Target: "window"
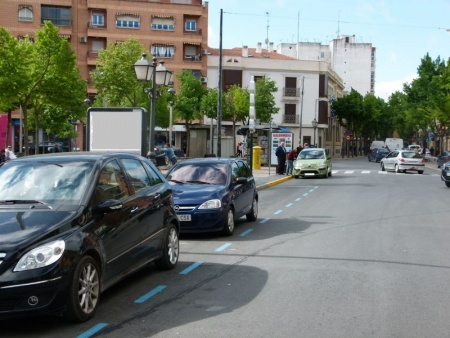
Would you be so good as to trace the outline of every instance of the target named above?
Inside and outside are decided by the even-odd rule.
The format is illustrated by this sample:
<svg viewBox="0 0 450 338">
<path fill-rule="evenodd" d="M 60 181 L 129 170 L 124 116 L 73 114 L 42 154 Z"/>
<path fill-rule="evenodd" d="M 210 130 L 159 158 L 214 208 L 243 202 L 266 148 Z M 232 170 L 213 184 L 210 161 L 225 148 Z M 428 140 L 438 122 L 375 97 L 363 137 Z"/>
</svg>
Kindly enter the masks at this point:
<svg viewBox="0 0 450 338">
<path fill-rule="evenodd" d="M 104 202 L 110 199 L 118 200 L 122 201 L 129 197 L 129 193 L 127 185 L 124 179 L 124 176 L 117 161 L 114 160 L 105 165 L 101 170 L 98 179 L 93 197 L 94 201 L 94 205 L 99 205 Z"/>
<path fill-rule="evenodd" d="M 97 41 L 92 41 L 92 53 L 97 53 L 101 50 L 105 48 L 104 47 L 105 44 L 103 40 L 95 40 Z"/>
<path fill-rule="evenodd" d="M 66 7 L 62 7 L 48 6 L 42 5 L 41 10 L 41 21 L 42 25 L 45 21 L 51 21 L 54 25 L 61 26 L 71 26 L 71 9 Z"/>
<path fill-rule="evenodd" d="M 152 18 L 152 22 L 151 27 L 152 30 L 160 30 L 173 31 L 175 30 L 174 19 L 172 18 L 164 18 L 154 17 L 156 18 Z"/>
<path fill-rule="evenodd" d="M 296 104 L 285 104 L 285 110 L 284 123 L 297 123 L 296 114 Z"/>
<path fill-rule="evenodd" d="M 91 16 L 91 25 L 94 26 L 104 26 L 104 14 L 102 13 L 93 13 Z"/>
<path fill-rule="evenodd" d="M 116 27 L 121 28 L 139 28 L 140 26 L 140 18 L 138 17 L 127 15 L 118 15 L 116 19 Z"/>
<path fill-rule="evenodd" d="M 196 21 L 194 20 L 186 20 L 185 25 L 185 31 L 196 31 L 197 29 Z"/>
<path fill-rule="evenodd" d="M 184 48 L 184 54 L 185 58 L 194 58 L 197 54 L 197 47 L 193 45 L 185 45 Z"/>
<path fill-rule="evenodd" d="M 175 48 L 174 46 L 166 45 L 152 45 L 151 48 L 151 53 L 153 57 L 162 58 L 173 58 L 174 56 Z"/>
<path fill-rule="evenodd" d="M 152 186 L 163 183 L 161 178 L 150 165 L 144 162 L 143 164 L 146 169 L 147 172 L 150 177 L 150 181 Z"/>
<path fill-rule="evenodd" d="M 32 22 L 33 20 L 33 13 L 32 8 L 33 7 L 29 6 L 21 5 L 23 6 L 19 6 L 19 21 L 23 21 Z"/>
<path fill-rule="evenodd" d="M 136 160 L 128 159 L 123 159 L 122 162 L 124 166 L 126 171 L 131 179 L 132 184 L 136 192 L 140 191 L 140 190 L 145 188 L 151 186 L 151 181 L 146 172 L 140 161 Z"/>
</svg>

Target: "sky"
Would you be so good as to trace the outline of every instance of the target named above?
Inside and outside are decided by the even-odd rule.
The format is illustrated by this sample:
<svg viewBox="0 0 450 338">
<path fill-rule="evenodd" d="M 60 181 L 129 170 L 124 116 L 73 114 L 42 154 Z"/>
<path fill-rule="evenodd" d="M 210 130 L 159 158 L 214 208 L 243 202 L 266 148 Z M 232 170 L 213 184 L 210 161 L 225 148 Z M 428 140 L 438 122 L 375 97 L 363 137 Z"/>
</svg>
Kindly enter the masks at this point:
<svg viewBox="0 0 450 338">
<path fill-rule="evenodd" d="M 220 48 L 220 12 L 223 11 L 222 22 L 222 49 L 246 46 L 253 49 L 260 41 L 266 49 L 266 39 L 274 43 L 274 47 L 281 43 L 316 42 L 326 45 L 339 35 L 355 35 L 357 42 L 370 43 L 376 48 L 375 95 L 386 100 L 394 91 L 402 91 L 403 83 L 410 83 L 417 75 L 417 69 L 427 52 L 434 61 L 438 58 L 447 62 L 450 56 L 450 0 L 276 0 L 209 0 L 208 46 L 212 48 Z"/>
</svg>

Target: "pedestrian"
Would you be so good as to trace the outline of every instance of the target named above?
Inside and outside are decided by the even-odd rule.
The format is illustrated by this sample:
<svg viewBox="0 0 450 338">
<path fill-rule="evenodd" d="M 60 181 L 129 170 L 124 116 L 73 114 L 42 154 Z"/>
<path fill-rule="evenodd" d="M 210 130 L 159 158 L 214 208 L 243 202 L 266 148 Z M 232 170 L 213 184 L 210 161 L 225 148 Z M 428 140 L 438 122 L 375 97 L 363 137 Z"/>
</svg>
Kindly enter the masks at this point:
<svg viewBox="0 0 450 338">
<path fill-rule="evenodd" d="M 3 148 L 0 152 L 0 164 L 5 162 L 6 160 L 5 155 L 5 151 Z"/>
<path fill-rule="evenodd" d="M 237 145 L 237 157 L 242 157 L 242 144 L 240 141 Z"/>
<path fill-rule="evenodd" d="M 164 150 L 165 154 L 167 157 L 171 165 L 175 165 L 177 162 L 177 158 L 173 149 L 170 144 L 171 143 L 167 143 L 166 146 L 166 148 Z"/>
<path fill-rule="evenodd" d="M 17 158 L 12 149 L 12 146 L 10 145 L 9 144 L 5 150 L 5 161 L 9 161 Z"/>
<path fill-rule="evenodd" d="M 309 148 L 309 144 L 308 143 L 304 143 L 304 148 Z"/>
<path fill-rule="evenodd" d="M 62 152 L 62 148 L 60 147 L 59 143 L 54 143 L 54 145 L 51 150 L 52 153 L 55 153 Z"/>
<path fill-rule="evenodd" d="M 433 156 L 434 156 L 434 148 L 432 145 L 430 148 L 430 155 Z"/>
<path fill-rule="evenodd" d="M 422 148 L 422 153 L 421 154 L 423 159 L 425 159 L 426 155 L 426 148 L 424 148 L 426 147 Z"/>
<path fill-rule="evenodd" d="M 294 161 L 297 157 L 297 153 L 295 149 L 292 149 L 287 155 L 286 157 L 287 161 L 286 171 L 286 175 L 292 175 L 293 169 L 293 165 Z"/>
<path fill-rule="evenodd" d="M 277 163 L 278 161 L 277 170 L 277 174 L 283 175 L 285 173 L 286 153 L 286 149 L 284 146 L 284 142 L 281 142 L 279 147 L 276 148 L 275 154 L 277 157 Z"/>
</svg>

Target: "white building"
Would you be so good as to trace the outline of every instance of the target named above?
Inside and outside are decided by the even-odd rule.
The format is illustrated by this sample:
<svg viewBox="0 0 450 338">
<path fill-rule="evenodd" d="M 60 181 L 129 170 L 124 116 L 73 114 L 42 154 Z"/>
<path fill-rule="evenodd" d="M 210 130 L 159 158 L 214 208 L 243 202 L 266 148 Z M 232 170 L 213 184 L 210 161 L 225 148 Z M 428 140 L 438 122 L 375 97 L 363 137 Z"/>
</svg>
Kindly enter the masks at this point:
<svg viewBox="0 0 450 338">
<path fill-rule="evenodd" d="M 323 45 L 319 43 L 300 42 L 298 43 L 282 43 L 277 47 L 277 52 L 281 54 L 302 60 L 308 60 L 323 61 L 329 64 L 343 80 L 346 93 L 354 89 L 364 96 L 368 93 L 374 94 L 375 82 L 375 59 L 376 49 L 369 43 L 360 43 L 356 42 L 355 36 L 342 35 L 330 41 L 329 45 Z"/>
<path fill-rule="evenodd" d="M 315 143 L 320 147 L 328 148 L 331 155 L 340 155 L 342 135 L 342 128 L 336 124 L 330 116 L 329 101 L 333 95 L 336 98 L 342 96 L 344 87 L 342 79 L 333 71 L 325 60 L 301 60 L 278 53 L 272 49 L 274 44 L 270 44 L 269 50 L 262 48 L 262 44 L 258 43 L 256 48 L 249 48 L 245 46 L 241 48 L 226 49 L 222 50 L 222 87 L 225 92 L 231 85 L 237 84 L 244 88 L 248 87 L 252 76 L 256 79 L 264 76 L 276 82 L 278 92 L 274 94 L 275 101 L 280 112 L 273 117 L 274 124 L 288 129 L 294 133 L 294 147 L 306 143 Z M 219 49 L 208 49 L 208 87 L 213 88 L 219 87 Z M 230 128 L 231 122 L 222 121 L 222 125 L 225 129 L 225 135 L 232 137 Z M 315 118 L 319 122 L 315 131 L 312 122 Z M 204 124 L 211 123 L 207 119 Z"/>
</svg>

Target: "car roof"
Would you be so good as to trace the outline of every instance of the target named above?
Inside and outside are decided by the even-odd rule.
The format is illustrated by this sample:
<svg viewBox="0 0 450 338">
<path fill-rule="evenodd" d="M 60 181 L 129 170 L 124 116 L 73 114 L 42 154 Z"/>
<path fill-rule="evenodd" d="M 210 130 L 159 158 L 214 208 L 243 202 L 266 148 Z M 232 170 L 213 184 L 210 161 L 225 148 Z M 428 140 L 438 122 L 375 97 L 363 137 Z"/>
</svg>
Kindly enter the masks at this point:
<svg viewBox="0 0 450 338">
<path fill-rule="evenodd" d="M 69 161 L 76 159 L 87 161 L 105 161 L 110 158 L 114 158 L 118 156 L 124 157 L 145 159 L 145 157 L 135 154 L 120 152 L 74 152 L 52 153 L 42 154 L 19 157 L 13 161 L 31 161 L 35 162 L 44 160 L 48 160 Z"/>
<path fill-rule="evenodd" d="M 178 163 L 183 164 L 188 164 L 197 163 L 201 164 L 208 163 L 214 164 L 219 163 L 225 163 L 223 164 L 231 163 L 237 160 L 241 160 L 243 159 L 235 158 L 226 158 L 210 157 L 207 157 L 203 158 L 196 158 L 186 159 Z"/>
</svg>

